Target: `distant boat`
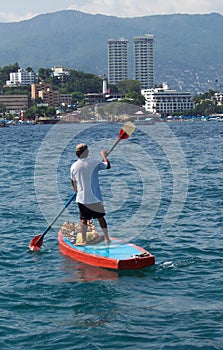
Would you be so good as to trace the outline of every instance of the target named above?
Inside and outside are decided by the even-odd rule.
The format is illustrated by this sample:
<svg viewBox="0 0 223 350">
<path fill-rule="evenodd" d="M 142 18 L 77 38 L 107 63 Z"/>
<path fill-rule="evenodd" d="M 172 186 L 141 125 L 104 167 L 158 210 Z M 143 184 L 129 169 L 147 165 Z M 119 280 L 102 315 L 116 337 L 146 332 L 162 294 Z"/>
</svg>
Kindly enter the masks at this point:
<svg viewBox="0 0 223 350">
<path fill-rule="evenodd" d="M 147 118 L 143 119 L 138 119 L 133 122 L 137 125 L 153 125 L 155 123 L 153 118 Z"/>
<path fill-rule="evenodd" d="M 9 127 L 9 124 L 4 120 L 0 120 L 0 127 Z"/>
<path fill-rule="evenodd" d="M 55 124 L 61 120 L 58 118 L 52 118 L 46 119 L 44 118 L 40 119 L 42 118 L 38 119 L 35 121 L 35 124 Z"/>
</svg>

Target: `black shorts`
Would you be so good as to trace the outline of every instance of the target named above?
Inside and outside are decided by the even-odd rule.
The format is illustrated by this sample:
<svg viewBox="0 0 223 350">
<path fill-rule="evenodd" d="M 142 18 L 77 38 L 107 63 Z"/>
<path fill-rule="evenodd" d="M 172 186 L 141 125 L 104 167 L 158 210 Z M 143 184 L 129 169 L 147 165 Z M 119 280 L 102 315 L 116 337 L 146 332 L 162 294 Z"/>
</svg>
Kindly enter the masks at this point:
<svg viewBox="0 0 223 350">
<path fill-rule="evenodd" d="M 103 204 L 101 202 L 97 202 L 99 203 L 87 204 L 78 203 L 78 205 L 80 213 L 80 219 L 84 219 L 88 220 L 103 217 L 105 214 L 105 212 Z"/>
</svg>

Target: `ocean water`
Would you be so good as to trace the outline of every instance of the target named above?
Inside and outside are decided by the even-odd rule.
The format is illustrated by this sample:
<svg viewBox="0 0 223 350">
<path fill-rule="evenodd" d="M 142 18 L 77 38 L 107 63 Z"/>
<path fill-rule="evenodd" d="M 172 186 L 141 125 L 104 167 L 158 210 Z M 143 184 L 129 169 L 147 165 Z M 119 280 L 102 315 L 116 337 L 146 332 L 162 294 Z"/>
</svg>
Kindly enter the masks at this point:
<svg viewBox="0 0 223 350">
<path fill-rule="evenodd" d="M 121 125 L 115 124 L 28 125 L 0 128 L 1 151 L 0 174 L 1 253 L 0 258 L 1 273 L 0 286 L 0 348 L 21 350 L 32 349 L 64 349 L 68 350 L 79 349 L 223 349 L 223 294 L 222 289 L 223 267 L 223 240 L 222 236 L 223 216 L 223 122 L 186 122 L 182 123 L 158 123 L 154 125 L 139 127 L 129 139 L 120 142 L 110 156 L 112 168 L 100 174 L 101 185 L 105 203 L 110 234 L 134 242 L 148 250 L 155 256 L 156 264 L 152 267 L 137 271 L 113 271 L 89 266 L 75 261 L 61 254 L 58 249 L 57 234 L 60 225 L 65 221 L 78 221 L 78 213 L 75 202 L 71 204 L 46 235 L 40 253 L 31 252 L 28 247 L 30 240 L 45 229 L 54 219 L 72 193 L 69 177 L 70 164 L 75 160 L 74 147 L 76 143 L 85 142 L 89 144 L 91 156 L 98 156 L 101 149 L 111 147 L 117 136 Z"/>
</svg>

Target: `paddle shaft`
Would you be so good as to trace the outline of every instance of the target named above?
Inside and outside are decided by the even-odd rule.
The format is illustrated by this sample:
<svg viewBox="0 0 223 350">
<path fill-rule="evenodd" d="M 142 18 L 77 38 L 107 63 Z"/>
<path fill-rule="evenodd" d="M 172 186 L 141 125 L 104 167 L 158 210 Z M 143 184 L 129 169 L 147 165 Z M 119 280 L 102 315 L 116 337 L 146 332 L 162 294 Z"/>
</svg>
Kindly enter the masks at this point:
<svg viewBox="0 0 223 350">
<path fill-rule="evenodd" d="M 46 234 L 51 228 L 57 220 L 68 206 L 76 196 L 76 194 L 75 192 L 65 204 L 61 211 L 58 214 L 53 221 L 45 230 L 41 236 L 39 240 L 44 238 L 44 237 Z"/>
<path fill-rule="evenodd" d="M 121 139 L 122 138 L 118 138 L 112 146 L 107 153 L 107 157 L 109 155 L 119 142 Z"/>
</svg>

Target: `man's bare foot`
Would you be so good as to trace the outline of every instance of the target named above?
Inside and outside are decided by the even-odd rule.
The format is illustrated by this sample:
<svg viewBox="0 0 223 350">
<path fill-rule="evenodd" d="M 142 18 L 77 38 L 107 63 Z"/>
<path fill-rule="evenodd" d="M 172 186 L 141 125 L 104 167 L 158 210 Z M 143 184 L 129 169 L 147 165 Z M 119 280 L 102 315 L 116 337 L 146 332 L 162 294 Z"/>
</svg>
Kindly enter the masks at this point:
<svg viewBox="0 0 223 350">
<path fill-rule="evenodd" d="M 109 239 L 105 239 L 105 241 L 107 244 L 111 243 L 111 240 Z"/>
</svg>

